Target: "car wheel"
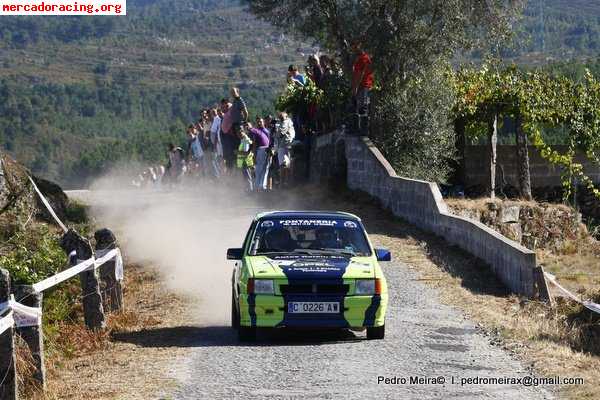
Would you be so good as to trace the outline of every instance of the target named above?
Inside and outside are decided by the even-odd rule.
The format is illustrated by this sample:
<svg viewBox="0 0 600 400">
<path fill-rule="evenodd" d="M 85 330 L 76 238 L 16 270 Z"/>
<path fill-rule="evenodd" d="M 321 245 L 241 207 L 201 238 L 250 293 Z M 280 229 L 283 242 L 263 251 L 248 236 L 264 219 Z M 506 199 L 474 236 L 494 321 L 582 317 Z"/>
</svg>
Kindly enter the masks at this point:
<svg viewBox="0 0 600 400">
<path fill-rule="evenodd" d="M 371 340 L 378 339 L 383 339 L 385 335 L 385 325 L 378 327 L 368 327 L 367 330 L 367 339 Z"/>
<path fill-rule="evenodd" d="M 245 342 L 250 342 L 255 340 L 257 331 L 256 327 L 249 327 L 239 326 L 238 331 L 238 337 L 240 341 Z"/>
<path fill-rule="evenodd" d="M 231 315 L 231 325 L 233 329 L 239 329 L 240 323 L 240 313 L 239 315 L 237 304 L 233 290 L 232 289 L 232 294 Z"/>
</svg>

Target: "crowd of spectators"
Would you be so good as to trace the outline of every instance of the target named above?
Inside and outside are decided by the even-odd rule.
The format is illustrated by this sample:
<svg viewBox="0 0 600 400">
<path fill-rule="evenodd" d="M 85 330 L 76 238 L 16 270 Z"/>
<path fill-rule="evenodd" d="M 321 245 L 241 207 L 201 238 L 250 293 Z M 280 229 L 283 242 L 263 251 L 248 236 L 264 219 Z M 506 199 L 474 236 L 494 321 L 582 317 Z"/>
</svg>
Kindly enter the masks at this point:
<svg viewBox="0 0 600 400">
<path fill-rule="evenodd" d="M 237 87 L 231 87 L 228 99 L 224 98 L 213 107 L 201 110 L 199 119 L 187 127 L 186 145 L 182 147 L 172 143 L 168 145 L 166 164 L 147 168 L 132 183 L 138 187 L 173 187 L 187 181 L 211 180 L 238 181 L 247 192 L 264 192 L 279 188 L 289 187 L 293 182 L 292 167 L 298 162 L 304 170 L 304 176 L 308 175 L 308 167 L 311 139 L 316 133 L 333 127 L 332 110 L 319 108 L 316 104 L 308 104 L 301 110 L 290 115 L 280 111 L 275 117 L 271 115 L 257 116 L 251 121 L 248 106 Z M 360 43 L 356 42 L 351 45 L 356 54 L 351 79 L 351 93 L 358 129 L 364 129 L 364 119 L 368 120 L 370 92 L 373 85 L 373 75 L 370 58 L 360 47 Z M 333 77 L 343 72 L 333 59 L 325 55 L 308 57 L 304 75 L 295 64 L 289 66 L 287 76 L 288 85 L 306 86 L 311 82 L 321 90 L 326 90 Z M 298 154 L 292 154 L 292 148 L 303 148 Z"/>
</svg>

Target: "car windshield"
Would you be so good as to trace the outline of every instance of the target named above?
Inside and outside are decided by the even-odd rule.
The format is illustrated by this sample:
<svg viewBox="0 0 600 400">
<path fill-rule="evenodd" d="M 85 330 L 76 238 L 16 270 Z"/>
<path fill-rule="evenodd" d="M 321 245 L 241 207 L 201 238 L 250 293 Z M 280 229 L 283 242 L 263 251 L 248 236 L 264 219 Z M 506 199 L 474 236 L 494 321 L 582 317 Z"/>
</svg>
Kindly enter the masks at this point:
<svg viewBox="0 0 600 400">
<path fill-rule="evenodd" d="M 371 251 L 365 233 L 361 225 L 356 221 L 344 219 L 298 218 L 283 219 L 264 219 L 259 221 L 255 230 L 249 251 L 249 255 L 266 255 L 279 253 L 320 254 L 336 254 L 352 256 L 371 256 Z"/>
</svg>

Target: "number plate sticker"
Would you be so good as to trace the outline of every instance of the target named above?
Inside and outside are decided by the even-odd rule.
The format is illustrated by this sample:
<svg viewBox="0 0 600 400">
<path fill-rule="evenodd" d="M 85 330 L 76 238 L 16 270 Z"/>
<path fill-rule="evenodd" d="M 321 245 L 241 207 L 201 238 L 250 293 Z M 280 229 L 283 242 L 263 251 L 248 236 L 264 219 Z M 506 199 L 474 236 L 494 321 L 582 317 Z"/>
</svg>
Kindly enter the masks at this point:
<svg viewBox="0 0 600 400">
<path fill-rule="evenodd" d="M 323 313 L 328 314 L 339 313 L 340 309 L 339 302 L 288 302 L 288 313 Z"/>
</svg>

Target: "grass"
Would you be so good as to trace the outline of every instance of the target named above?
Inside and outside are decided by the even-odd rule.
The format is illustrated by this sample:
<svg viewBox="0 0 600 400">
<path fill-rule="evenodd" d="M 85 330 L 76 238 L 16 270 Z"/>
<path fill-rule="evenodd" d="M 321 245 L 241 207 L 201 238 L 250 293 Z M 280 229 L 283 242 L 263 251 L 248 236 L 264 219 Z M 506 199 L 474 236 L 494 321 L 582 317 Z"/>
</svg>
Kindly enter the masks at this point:
<svg viewBox="0 0 600 400">
<path fill-rule="evenodd" d="M 569 220 L 568 226 L 561 226 L 565 219 L 556 218 L 556 214 L 567 215 L 577 214 L 572 208 L 562 204 L 539 203 L 532 201 L 509 201 L 495 200 L 496 207 L 516 205 L 533 211 L 528 216 L 527 225 L 533 235 L 539 236 L 539 240 L 534 242 L 541 244 L 536 247 L 529 246 L 530 242 L 523 242 L 523 244 L 536 252 L 538 264 L 544 267 L 546 271 L 554 274 L 565 287 L 586 297 L 593 296 L 593 292 L 600 284 L 600 244 L 589 227 L 576 221 Z M 487 199 L 446 199 L 451 210 L 456 213 L 467 210 L 473 211 L 478 215 L 484 215 L 489 212 L 491 200 Z M 502 233 L 502 227 L 497 224 L 490 224 L 486 218 L 481 218 L 482 222 Z M 525 224 L 522 217 L 521 225 Z M 554 240 L 547 240 L 548 236 Z"/>
</svg>

